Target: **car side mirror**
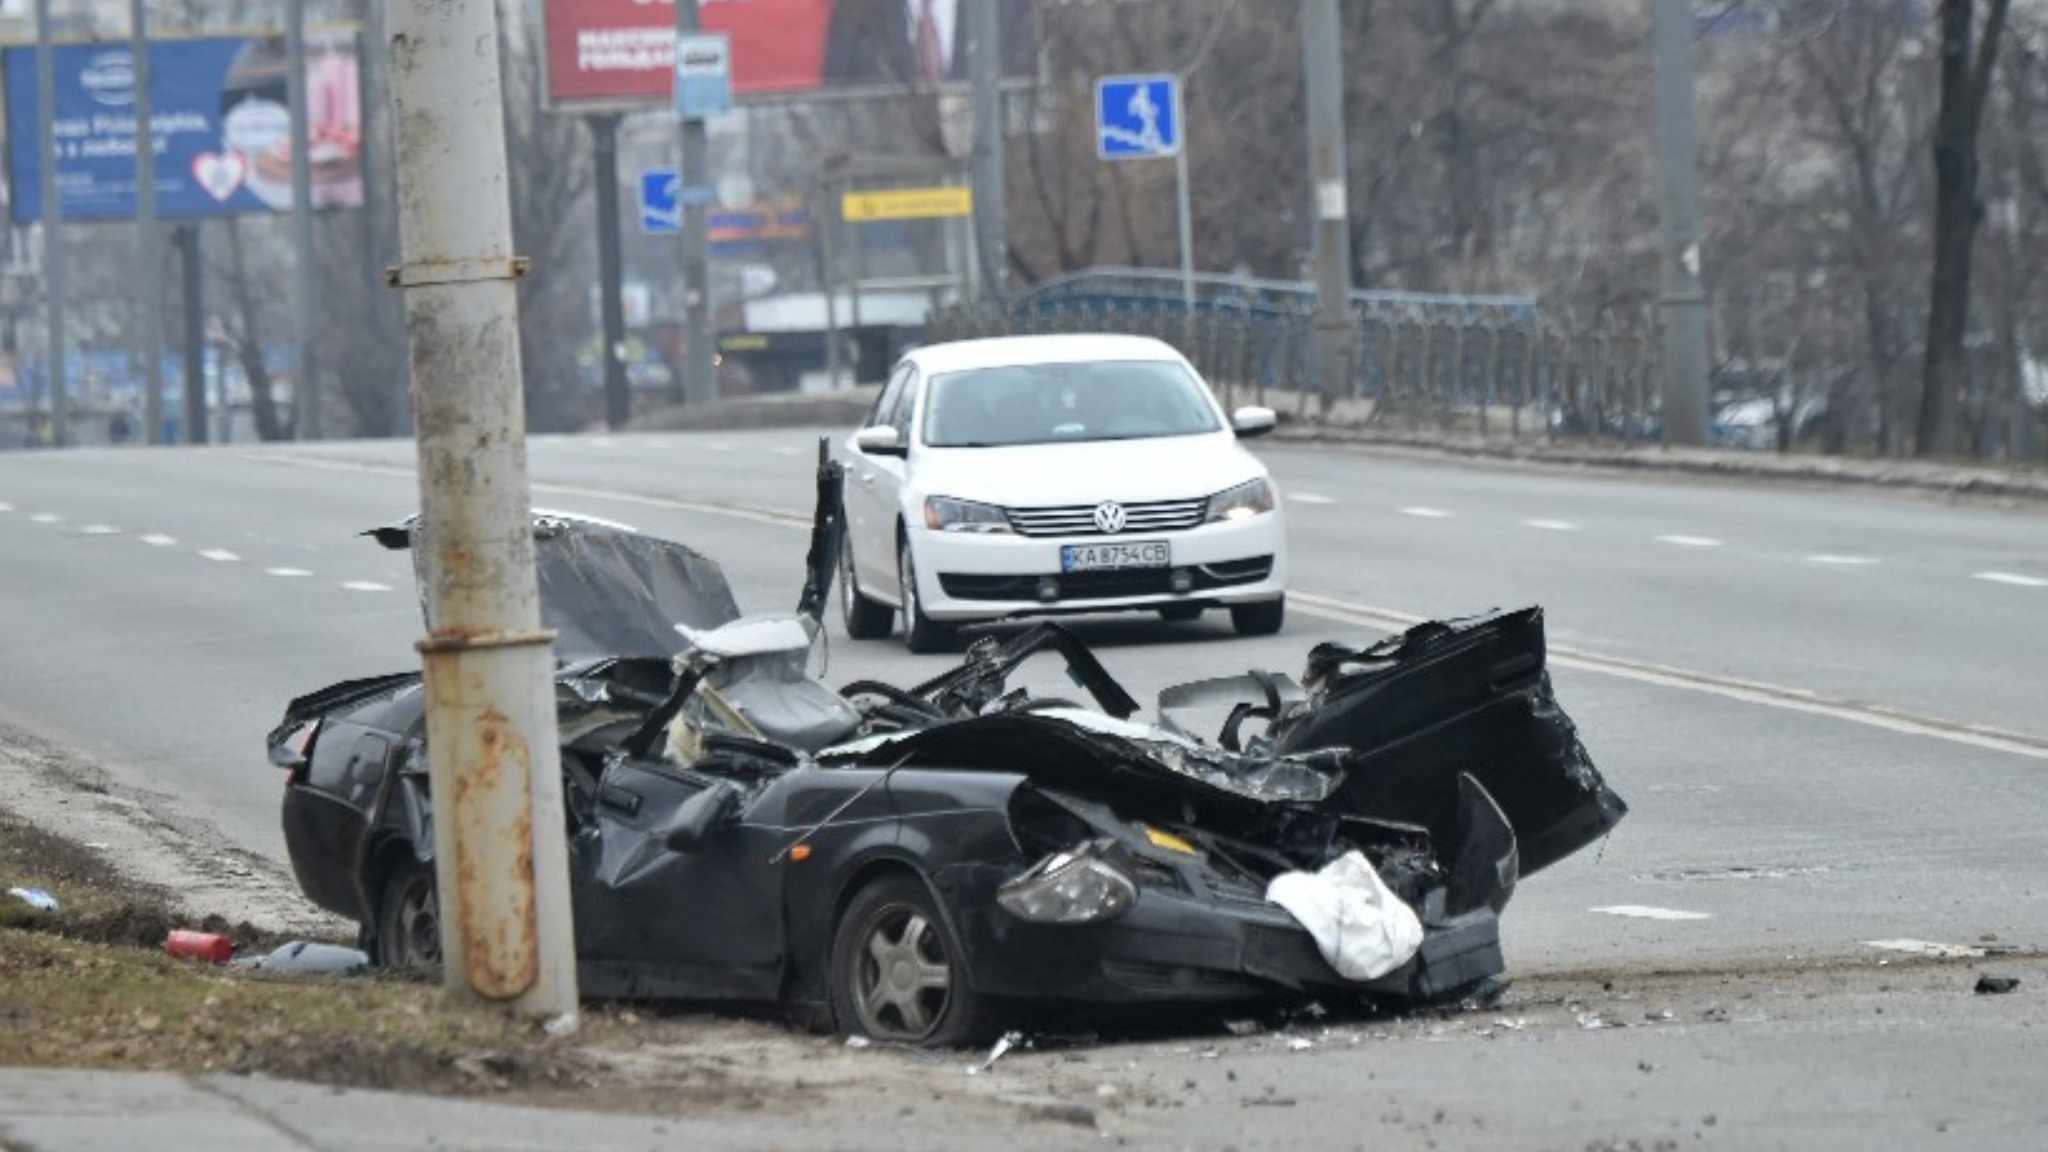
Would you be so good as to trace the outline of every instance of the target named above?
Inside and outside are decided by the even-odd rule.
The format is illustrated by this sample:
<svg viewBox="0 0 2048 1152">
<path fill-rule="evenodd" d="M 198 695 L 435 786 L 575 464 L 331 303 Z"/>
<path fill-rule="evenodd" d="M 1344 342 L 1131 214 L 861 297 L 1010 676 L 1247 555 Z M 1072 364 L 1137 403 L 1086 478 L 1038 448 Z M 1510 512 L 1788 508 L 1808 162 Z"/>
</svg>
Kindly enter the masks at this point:
<svg viewBox="0 0 2048 1152">
<path fill-rule="evenodd" d="M 695 795 L 680 805 L 664 833 L 663 842 L 669 851 L 681 854 L 692 854 L 699 850 L 709 835 L 736 813 L 739 803 L 739 795 L 732 787 L 715 785 Z"/>
<path fill-rule="evenodd" d="M 1276 428 L 1277 414 L 1272 408 L 1258 406 L 1247 406 L 1236 409 L 1232 417 L 1232 426 L 1238 438 L 1247 439 L 1267 434 Z"/>
<path fill-rule="evenodd" d="M 870 455 L 903 457 L 907 455 L 907 446 L 903 444 L 898 430 L 894 426 L 880 425 L 861 429 L 854 436 L 854 447 L 864 454 Z"/>
</svg>

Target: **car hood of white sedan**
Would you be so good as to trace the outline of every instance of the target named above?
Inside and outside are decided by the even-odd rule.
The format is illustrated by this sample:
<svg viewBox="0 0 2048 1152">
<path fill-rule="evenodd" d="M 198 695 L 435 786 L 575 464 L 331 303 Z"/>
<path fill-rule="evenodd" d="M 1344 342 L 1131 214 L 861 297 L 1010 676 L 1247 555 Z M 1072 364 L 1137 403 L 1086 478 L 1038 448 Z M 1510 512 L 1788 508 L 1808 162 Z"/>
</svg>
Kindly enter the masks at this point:
<svg viewBox="0 0 2048 1152">
<path fill-rule="evenodd" d="M 935 448 L 921 445 L 915 450 L 911 469 L 919 495 L 938 495 L 1007 506 L 1036 507 L 1087 504 L 1108 500 L 1128 503 L 1205 497 L 1266 474 L 1266 469 L 1227 432 L 1207 435 L 981 448 Z"/>
</svg>

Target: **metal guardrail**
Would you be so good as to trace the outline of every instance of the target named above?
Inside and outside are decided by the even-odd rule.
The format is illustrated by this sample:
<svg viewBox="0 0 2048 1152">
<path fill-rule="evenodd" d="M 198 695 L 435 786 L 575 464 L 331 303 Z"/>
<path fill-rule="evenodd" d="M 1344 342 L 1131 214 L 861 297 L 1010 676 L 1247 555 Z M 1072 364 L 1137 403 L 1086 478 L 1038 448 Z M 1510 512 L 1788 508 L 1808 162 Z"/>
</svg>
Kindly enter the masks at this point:
<svg viewBox="0 0 2048 1152">
<path fill-rule="evenodd" d="M 1251 402 L 1290 411 L 1299 418 L 1367 426 L 1471 431 L 1483 436 L 1564 436 L 1649 441 L 1662 438 L 1656 331 L 1649 321 L 1576 329 L 1544 319 L 1533 298 L 1505 296 L 1439 296 L 1413 293 L 1353 292 L 1348 362 L 1339 380 L 1318 380 L 1313 347 L 1313 290 L 1305 284 L 1198 274 L 1193 312 L 1184 305 L 1182 280 L 1175 274 L 1107 268 L 1045 282 L 1008 307 L 969 304 L 939 309 L 928 320 L 926 338 L 933 341 L 1014 335 L 1117 332 L 1155 337 L 1175 347 L 1194 364 L 1228 406 Z"/>
</svg>

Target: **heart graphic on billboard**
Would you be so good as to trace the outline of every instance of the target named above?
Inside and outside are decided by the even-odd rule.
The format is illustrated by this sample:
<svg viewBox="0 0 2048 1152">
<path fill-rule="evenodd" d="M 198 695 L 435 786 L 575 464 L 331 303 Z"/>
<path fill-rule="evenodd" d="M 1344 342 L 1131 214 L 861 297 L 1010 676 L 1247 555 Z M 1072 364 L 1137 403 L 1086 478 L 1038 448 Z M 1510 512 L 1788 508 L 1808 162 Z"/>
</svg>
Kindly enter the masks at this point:
<svg viewBox="0 0 2048 1152">
<path fill-rule="evenodd" d="M 200 187 L 217 201 L 225 202 L 246 180 L 248 173 L 248 162 L 237 152 L 206 152 L 194 157 L 192 172 Z"/>
</svg>

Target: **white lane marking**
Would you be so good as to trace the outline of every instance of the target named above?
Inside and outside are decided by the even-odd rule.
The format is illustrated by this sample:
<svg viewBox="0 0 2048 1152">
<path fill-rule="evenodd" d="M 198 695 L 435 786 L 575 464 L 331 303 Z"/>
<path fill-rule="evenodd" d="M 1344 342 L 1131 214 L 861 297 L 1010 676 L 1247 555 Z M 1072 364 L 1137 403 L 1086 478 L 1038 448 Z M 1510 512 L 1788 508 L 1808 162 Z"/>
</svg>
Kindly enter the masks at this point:
<svg viewBox="0 0 2048 1152">
<path fill-rule="evenodd" d="M 1931 942 L 1907 938 L 1865 941 L 1866 945 L 1874 948 L 1911 954 L 1951 959 L 1968 958 L 1980 958 L 1987 955 L 1987 950 L 1971 946 Z"/>
<path fill-rule="evenodd" d="M 603 437 L 597 437 L 589 440 L 588 443 L 593 447 L 600 449 L 612 449 L 618 446 L 616 442 L 609 438 Z"/>
<path fill-rule="evenodd" d="M 153 533 L 144 535 L 138 538 L 141 542 L 154 547 L 168 547 L 177 545 L 176 538 L 162 534 Z"/>
<path fill-rule="evenodd" d="M 1972 574 L 1974 579 L 2021 587 L 2048 587 L 2048 579 L 2004 572 L 1989 571 Z"/>
<path fill-rule="evenodd" d="M 809 531 L 813 525 L 809 510 L 800 512 L 753 505 L 723 504 L 706 501 L 647 495 L 556 483 L 533 482 L 530 487 L 531 492 L 715 515 L 780 527 Z M 303 459 L 252 451 L 242 454 L 242 458 L 286 466 L 353 473 L 405 477 L 413 477 L 413 469 L 365 462 Z"/>
<path fill-rule="evenodd" d="M 1290 502 L 1314 505 L 1328 505 L 1337 502 L 1331 497 L 1315 493 L 1303 492 L 1295 492 L 1287 495 L 1286 499 Z"/>
<path fill-rule="evenodd" d="M 15 510 L 13 505 L 5 502 L 0 502 L 0 513 L 10 513 Z"/>
<path fill-rule="evenodd" d="M 389 592 L 393 590 L 390 585 L 368 581 L 352 581 L 341 584 L 344 589 L 358 592 L 375 593 Z"/>
<path fill-rule="evenodd" d="M 1885 706 L 1831 698 L 1805 690 L 1639 662 L 1554 644 L 1549 646 L 1549 664 L 1663 687 L 1699 692 L 1728 699 L 1849 722 L 1896 733 L 1936 739 L 2048 762 L 2048 739 L 1900 711 Z M 1416 615 L 1357 605 L 1291 588 L 1288 601 L 1308 614 L 1388 632 L 1400 632 L 1428 618 Z"/>
<path fill-rule="evenodd" d="M 1529 528 L 1548 531 L 1565 532 L 1577 531 L 1579 526 L 1575 523 L 1569 521 L 1550 519 L 1533 519 L 1523 521 L 1523 525 Z"/>
<path fill-rule="evenodd" d="M 288 567 L 273 567 L 265 569 L 266 574 L 276 577 L 285 578 L 298 578 L 309 577 L 313 574 L 307 569 Z"/>
<path fill-rule="evenodd" d="M 797 448 L 785 446 L 779 446 L 771 448 L 771 452 L 777 456 L 792 457 L 798 455 L 801 450 Z"/>
<path fill-rule="evenodd" d="M 122 534 L 122 529 L 116 526 L 101 524 L 91 524 L 81 527 L 78 531 L 79 535 L 96 536 L 109 536 Z"/>
<path fill-rule="evenodd" d="M 242 558 L 234 552 L 223 549 L 208 549 L 198 552 L 199 556 L 210 561 L 225 563 L 239 562 Z"/>
<path fill-rule="evenodd" d="M 711 442 L 701 445 L 702 449 L 709 452 L 722 453 L 734 451 L 736 446 L 731 443 L 719 441 L 721 442 Z"/>
<path fill-rule="evenodd" d="M 1707 537 L 1678 534 L 1656 536 L 1656 541 L 1683 547 L 1697 547 L 1702 548 L 1722 546 L 1723 542 L 1718 539 Z"/>
<path fill-rule="evenodd" d="M 1829 554 L 1815 554 L 1804 557 L 1808 563 L 1838 566 L 1868 566 L 1880 564 L 1878 558 L 1866 556 Z"/>
<path fill-rule="evenodd" d="M 1418 506 L 1402 507 L 1398 510 L 1400 514 L 1412 517 L 1428 519 L 1439 519 L 1452 517 L 1450 512 L 1433 508 Z"/>
<path fill-rule="evenodd" d="M 1624 917 L 1673 921 L 1684 921 L 1711 919 L 1711 914 L 1637 905 L 1618 905 L 1592 908 L 1592 912 Z"/>
<path fill-rule="evenodd" d="M 63 516 L 53 513 L 37 513 L 30 517 L 31 521 L 40 524 L 53 524 L 62 523 Z"/>
</svg>

